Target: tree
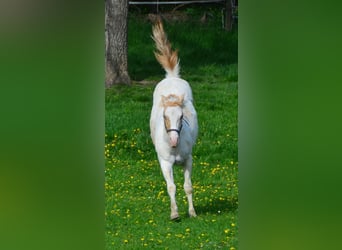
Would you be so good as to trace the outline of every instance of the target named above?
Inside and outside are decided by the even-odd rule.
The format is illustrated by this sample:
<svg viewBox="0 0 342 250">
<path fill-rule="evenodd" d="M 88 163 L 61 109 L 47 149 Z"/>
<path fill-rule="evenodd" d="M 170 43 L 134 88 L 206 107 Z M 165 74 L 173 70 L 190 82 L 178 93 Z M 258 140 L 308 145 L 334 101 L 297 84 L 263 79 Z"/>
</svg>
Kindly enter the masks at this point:
<svg viewBox="0 0 342 250">
<path fill-rule="evenodd" d="M 107 88 L 115 84 L 130 84 L 130 78 L 128 74 L 127 65 L 127 26 L 128 4 L 128 0 L 105 0 L 105 28 L 106 50 L 105 60 L 106 65 L 106 69 L 105 84 Z"/>
</svg>

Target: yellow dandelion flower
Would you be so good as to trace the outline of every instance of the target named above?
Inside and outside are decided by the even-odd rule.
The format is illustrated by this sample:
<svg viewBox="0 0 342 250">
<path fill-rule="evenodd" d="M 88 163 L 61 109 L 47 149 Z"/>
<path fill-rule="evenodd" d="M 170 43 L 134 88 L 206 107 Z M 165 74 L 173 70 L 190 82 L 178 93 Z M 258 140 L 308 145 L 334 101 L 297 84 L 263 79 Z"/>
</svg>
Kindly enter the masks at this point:
<svg viewBox="0 0 342 250">
<path fill-rule="evenodd" d="M 128 240 L 126 239 L 125 238 L 124 243 L 128 243 Z"/>
<path fill-rule="evenodd" d="M 157 199 L 161 198 L 159 197 L 164 194 L 164 191 L 163 190 L 159 192 L 157 196 Z"/>
<path fill-rule="evenodd" d="M 229 229 L 225 229 L 224 231 L 227 235 L 229 233 Z"/>
</svg>

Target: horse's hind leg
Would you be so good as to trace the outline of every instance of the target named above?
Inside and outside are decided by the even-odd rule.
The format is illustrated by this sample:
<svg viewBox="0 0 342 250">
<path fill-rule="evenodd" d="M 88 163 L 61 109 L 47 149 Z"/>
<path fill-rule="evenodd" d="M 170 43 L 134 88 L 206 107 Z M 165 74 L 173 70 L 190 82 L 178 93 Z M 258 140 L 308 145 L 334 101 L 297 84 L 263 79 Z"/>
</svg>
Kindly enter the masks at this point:
<svg viewBox="0 0 342 250">
<path fill-rule="evenodd" d="M 176 202 L 175 196 L 176 192 L 176 185 L 174 184 L 173 173 L 173 169 L 172 166 L 174 165 L 169 162 L 162 159 L 159 159 L 160 164 L 167 186 L 167 190 L 170 197 L 171 207 L 171 212 L 170 219 L 173 220 L 174 220 L 179 218 L 178 209 Z"/>
<path fill-rule="evenodd" d="M 191 156 L 186 160 L 184 168 L 184 190 L 186 194 L 188 200 L 189 210 L 189 216 L 192 217 L 196 217 L 196 213 L 193 205 L 192 192 L 193 190 L 191 181 L 192 165 L 192 156 Z"/>
</svg>

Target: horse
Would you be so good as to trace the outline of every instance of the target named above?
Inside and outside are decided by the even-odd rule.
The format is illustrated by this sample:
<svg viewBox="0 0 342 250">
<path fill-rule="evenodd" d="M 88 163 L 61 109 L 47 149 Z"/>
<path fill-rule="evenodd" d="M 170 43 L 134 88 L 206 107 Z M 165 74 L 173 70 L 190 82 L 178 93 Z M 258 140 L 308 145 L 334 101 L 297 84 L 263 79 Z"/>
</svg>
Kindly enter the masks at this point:
<svg viewBox="0 0 342 250">
<path fill-rule="evenodd" d="M 154 53 L 157 60 L 166 72 L 165 78 L 156 85 L 153 94 L 153 104 L 150 119 L 150 133 L 157 155 L 160 166 L 167 186 L 167 190 L 170 198 L 170 204 L 171 210 L 170 219 L 175 220 L 179 219 L 179 215 L 175 197 L 176 191 L 176 187 L 173 176 L 173 164 L 183 165 L 184 177 L 184 190 L 187 197 L 189 208 L 188 212 L 190 217 L 196 217 L 196 213 L 193 205 L 192 192 L 193 190 L 191 181 L 192 165 L 192 149 L 196 141 L 198 133 L 198 127 L 197 114 L 193 104 L 193 97 L 191 88 L 188 82 L 180 78 L 179 69 L 178 51 L 173 51 L 165 33 L 160 19 L 158 19 L 152 29 L 152 38 L 155 42 L 156 50 Z"/>
</svg>

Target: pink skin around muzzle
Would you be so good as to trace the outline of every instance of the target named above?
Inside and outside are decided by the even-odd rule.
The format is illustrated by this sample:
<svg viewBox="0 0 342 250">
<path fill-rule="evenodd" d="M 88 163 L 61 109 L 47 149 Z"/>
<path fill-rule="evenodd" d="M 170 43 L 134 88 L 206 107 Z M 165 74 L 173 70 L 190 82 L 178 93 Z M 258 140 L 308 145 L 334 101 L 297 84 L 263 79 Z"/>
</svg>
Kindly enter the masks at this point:
<svg viewBox="0 0 342 250">
<path fill-rule="evenodd" d="M 169 131 L 170 143 L 171 147 L 176 147 L 178 145 L 178 141 L 179 137 L 177 132 L 175 131 L 171 131 L 170 133 Z"/>
</svg>

